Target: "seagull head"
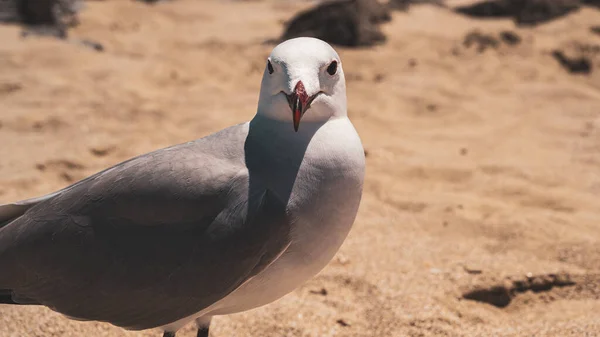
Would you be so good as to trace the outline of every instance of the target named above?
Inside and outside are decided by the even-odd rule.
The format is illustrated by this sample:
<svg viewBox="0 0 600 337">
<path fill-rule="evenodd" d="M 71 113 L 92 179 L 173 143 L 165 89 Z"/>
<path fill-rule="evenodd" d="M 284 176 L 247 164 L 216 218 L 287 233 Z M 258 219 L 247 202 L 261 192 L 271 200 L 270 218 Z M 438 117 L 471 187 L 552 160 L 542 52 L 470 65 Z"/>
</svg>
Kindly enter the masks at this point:
<svg viewBox="0 0 600 337">
<path fill-rule="evenodd" d="M 344 75 L 340 58 L 336 51 L 327 43 L 315 38 L 301 37 L 285 41 L 275 47 L 266 61 L 261 87 L 258 108 L 258 114 L 270 118 L 282 121 L 290 121 L 295 131 L 299 129 L 301 120 L 305 122 L 324 122 L 332 118 L 346 116 L 346 91 Z"/>
</svg>

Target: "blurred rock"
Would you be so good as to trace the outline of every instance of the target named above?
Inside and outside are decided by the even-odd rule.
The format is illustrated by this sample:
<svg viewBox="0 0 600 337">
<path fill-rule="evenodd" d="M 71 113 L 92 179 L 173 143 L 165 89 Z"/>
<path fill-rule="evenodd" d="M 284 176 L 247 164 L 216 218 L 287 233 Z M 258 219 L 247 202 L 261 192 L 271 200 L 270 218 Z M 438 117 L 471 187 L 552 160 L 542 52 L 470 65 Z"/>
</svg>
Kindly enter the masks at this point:
<svg viewBox="0 0 600 337">
<path fill-rule="evenodd" d="M 581 4 L 580 0 L 493 0 L 476 3 L 471 5 L 458 7 L 454 9 L 456 12 L 473 17 L 486 18 L 513 18 L 518 25 L 535 25 L 556 19 L 580 8 Z"/>
<path fill-rule="evenodd" d="M 465 37 L 463 41 L 463 46 L 466 48 L 476 47 L 477 51 L 481 53 L 490 48 L 494 49 L 498 47 L 500 43 L 498 39 L 491 35 L 483 33 L 477 30 L 475 30 L 468 33 Z"/>
<path fill-rule="evenodd" d="M 30 35 L 30 34 L 55 36 L 61 38 L 65 38 L 67 34 L 67 29 L 78 24 L 77 13 L 83 8 L 83 0 L 0 0 L 0 22 L 17 23 L 21 23 L 27 27 L 27 32 L 23 35 Z"/>
<path fill-rule="evenodd" d="M 78 14 L 84 7 L 84 0 L 0 0 L 0 22 L 21 24 L 25 27 L 20 35 L 24 38 L 31 36 L 48 36 L 66 40 L 68 36 L 68 29 L 79 24 Z M 103 45 L 94 41 L 86 40 L 72 40 L 71 42 L 98 51 L 104 51 Z"/>
<path fill-rule="evenodd" d="M 500 282 L 494 282 L 490 284 L 484 284 L 477 286 L 473 289 L 463 293 L 463 298 L 469 300 L 490 304 L 500 308 L 505 308 L 510 304 L 513 298 L 522 293 L 528 292 L 539 293 L 549 292 L 555 288 L 571 287 L 577 285 L 572 275 L 565 273 L 554 273 L 535 275 L 528 273 L 523 277 L 510 277 L 506 278 Z M 586 280 L 579 275 L 576 279 L 581 279 Z"/>
<path fill-rule="evenodd" d="M 408 10 L 411 5 L 429 4 L 438 6 L 442 7 L 446 7 L 445 3 L 444 5 L 444 0 L 390 0 L 386 3 L 390 9 L 398 10 L 402 10 L 404 11 Z"/>
<path fill-rule="evenodd" d="M 600 0 L 582 0 L 582 3 L 589 6 L 596 7 L 600 8 Z"/>
<path fill-rule="evenodd" d="M 103 52 L 105 50 L 104 46 L 100 43 L 91 40 L 83 39 L 85 40 L 80 40 L 76 42 L 81 45 L 92 49 L 99 52 Z"/>
<path fill-rule="evenodd" d="M 116 150 L 116 146 L 112 145 L 107 145 L 109 146 L 100 146 L 92 147 L 91 146 L 90 151 L 94 156 L 101 157 L 105 156 L 115 151 Z"/>
<path fill-rule="evenodd" d="M 77 25 L 77 20 L 76 15 L 83 5 L 83 0 L 17 0 L 19 14 L 22 22 L 29 25 L 53 25 L 62 24 L 66 26 Z"/>
<path fill-rule="evenodd" d="M 553 50 L 552 55 L 565 69 L 571 73 L 576 74 L 587 74 L 591 73 L 592 69 L 592 64 L 590 60 L 586 57 L 582 56 L 576 57 L 569 57 L 563 52 L 559 50 Z"/>
<path fill-rule="evenodd" d="M 346 320 L 342 319 L 341 319 L 339 319 L 335 322 L 338 324 L 343 327 L 347 327 L 352 325 Z"/>
<path fill-rule="evenodd" d="M 514 16 L 515 8 L 514 1 L 508 0 L 498 0 L 494 1 L 488 1 L 476 3 L 470 5 L 458 7 L 454 9 L 455 12 L 469 16 L 476 17 L 490 18 L 505 17 L 510 17 Z"/>
<path fill-rule="evenodd" d="M 389 9 L 375 0 L 342 0 L 340 1 L 330 1 L 320 4 L 315 7 L 300 13 L 288 22 L 285 30 L 281 38 L 281 41 L 297 37 L 315 37 L 336 45 L 355 47 L 376 45 L 384 42 L 386 38 L 377 25 L 391 20 Z"/>
<path fill-rule="evenodd" d="M 324 296 L 327 296 L 328 292 L 325 288 L 321 288 L 320 290 L 310 290 L 311 295 L 312 294 L 316 294 Z"/>
<path fill-rule="evenodd" d="M 497 49 L 503 44 L 510 46 L 515 46 L 521 42 L 521 37 L 514 32 L 510 31 L 504 31 L 500 32 L 497 37 L 495 34 L 483 33 L 476 29 L 467 33 L 463 41 L 463 46 L 468 49 L 472 48 L 472 47 L 476 48 L 477 52 L 481 53 L 489 49 Z"/>
<path fill-rule="evenodd" d="M 20 20 L 17 5 L 17 0 L 0 0 L 0 22 L 6 22 L 10 23 L 15 22 L 19 22 Z"/>
<path fill-rule="evenodd" d="M 502 41 L 509 45 L 516 45 L 520 43 L 521 41 L 521 37 L 515 33 L 511 31 L 504 31 L 500 33 L 500 37 Z"/>
</svg>

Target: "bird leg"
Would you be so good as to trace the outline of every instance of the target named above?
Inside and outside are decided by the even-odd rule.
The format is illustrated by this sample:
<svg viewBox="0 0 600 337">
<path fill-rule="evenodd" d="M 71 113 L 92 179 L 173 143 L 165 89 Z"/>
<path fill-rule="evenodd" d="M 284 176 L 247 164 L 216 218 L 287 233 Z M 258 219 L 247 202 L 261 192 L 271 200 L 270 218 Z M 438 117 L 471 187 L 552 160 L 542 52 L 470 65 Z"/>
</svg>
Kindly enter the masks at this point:
<svg viewBox="0 0 600 337">
<path fill-rule="evenodd" d="M 197 337 L 209 337 L 209 329 L 212 317 L 201 317 L 196 319 L 196 324 L 198 328 L 197 335 Z"/>
<path fill-rule="evenodd" d="M 209 326 L 205 327 L 198 328 L 197 337 L 209 337 Z"/>
</svg>

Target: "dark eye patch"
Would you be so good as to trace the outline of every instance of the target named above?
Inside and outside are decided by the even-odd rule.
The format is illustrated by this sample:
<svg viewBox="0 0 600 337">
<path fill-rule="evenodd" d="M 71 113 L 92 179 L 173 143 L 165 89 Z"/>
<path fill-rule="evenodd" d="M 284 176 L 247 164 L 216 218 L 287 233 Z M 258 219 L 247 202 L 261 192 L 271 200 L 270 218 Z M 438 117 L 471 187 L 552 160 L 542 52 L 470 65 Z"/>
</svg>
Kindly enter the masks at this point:
<svg viewBox="0 0 600 337">
<path fill-rule="evenodd" d="M 337 71 L 338 66 L 338 62 L 334 60 L 330 64 L 327 68 L 327 71 L 329 75 L 335 75 Z"/>
</svg>

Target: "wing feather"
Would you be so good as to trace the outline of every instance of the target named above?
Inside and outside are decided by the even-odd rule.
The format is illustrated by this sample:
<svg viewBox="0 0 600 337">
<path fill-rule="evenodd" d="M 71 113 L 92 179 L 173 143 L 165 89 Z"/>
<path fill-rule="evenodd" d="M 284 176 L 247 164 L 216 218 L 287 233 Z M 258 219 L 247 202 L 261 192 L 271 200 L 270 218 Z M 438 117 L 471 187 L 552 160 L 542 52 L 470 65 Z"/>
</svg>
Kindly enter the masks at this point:
<svg viewBox="0 0 600 337">
<path fill-rule="evenodd" d="M 226 296 L 275 260 L 289 244 L 290 222 L 286 214 L 286 203 L 267 190 L 261 190 L 260 184 L 252 184 L 243 164 L 212 156 L 202 156 L 202 143 L 189 143 L 182 146 L 152 153 L 121 164 L 73 186 L 27 210 L 23 215 L 0 229 L 0 289 L 10 289 L 15 296 L 30 299 L 76 319 L 105 321 L 129 329 L 145 329 L 163 326 L 200 311 Z"/>
</svg>

